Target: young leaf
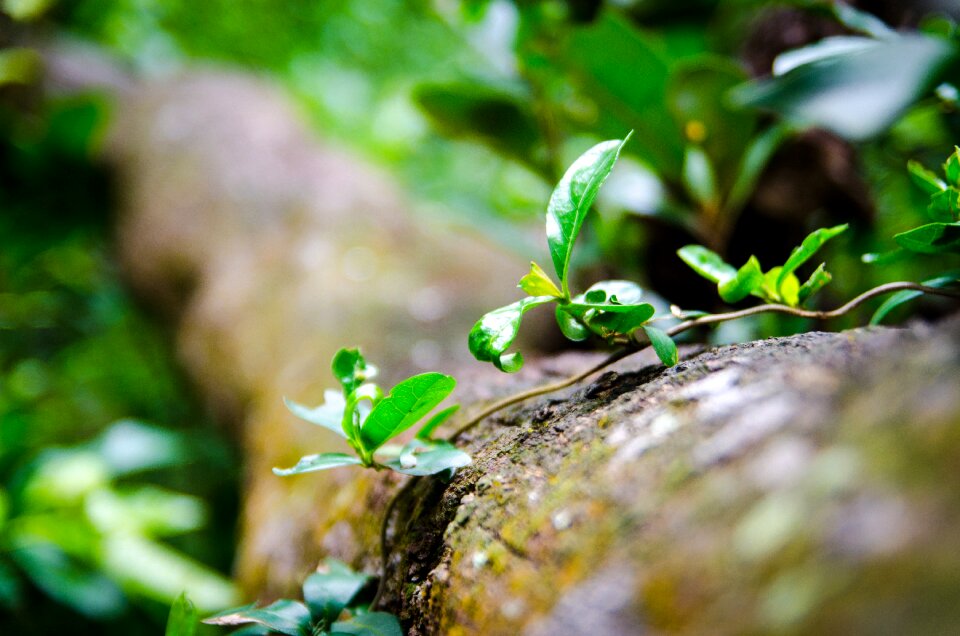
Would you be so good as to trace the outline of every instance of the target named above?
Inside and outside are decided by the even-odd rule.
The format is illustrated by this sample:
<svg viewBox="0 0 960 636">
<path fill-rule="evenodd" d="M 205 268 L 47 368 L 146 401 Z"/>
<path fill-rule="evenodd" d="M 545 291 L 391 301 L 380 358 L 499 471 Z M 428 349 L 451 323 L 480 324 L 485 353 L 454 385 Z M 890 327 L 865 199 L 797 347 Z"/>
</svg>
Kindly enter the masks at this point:
<svg viewBox="0 0 960 636">
<path fill-rule="evenodd" d="M 368 364 L 357 348 L 351 349 L 342 348 L 336 353 L 331 364 L 333 374 L 343 387 L 344 394 L 349 394 L 364 382 L 377 374 L 377 368 Z"/>
<path fill-rule="evenodd" d="M 363 462 L 358 458 L 354 456 L 341 453 L 322 453 L 302 457 L 295 466 L 285 469 L 277 468 L 273 468 L 273 474 L 280 476 L 286 476 L 329 469 L 349 465 L 362 465 Z"/>
<path fill-rule="evenodd" d="M 712 206 L 717 204 L 718 198 L 716 179 L 710 160 L 702 148 L 691 145 L 686 148 L 682 172 L 683 184 L 695 201 L 704 206 Z"/>
<path fill-rule="evenodd" d="M 549 296 L 529 297 L 487 313 L 475 324 L 470 333 L 468 342 L 470 351 L 477 360 L 491 362 L 502 371 L 511 372 L 517 371 L 523 366 L 522 357 L 519 353 L 504 355 L 517 336 L 523 314 L 533 308 L 557 300 Z"/>
<path fill-rule="evenodd" d="M 786 277 L 777 289 L 778 282 L 782 271 L 782 267 L 774 267 L 765 274 L 764 279 L 764 283 L 761 290 L 761 297 L 768 302 L 778 302 L 786 304 L 791 307 L 796 307 L 799 303 L 799 294 L 800 284 L 798 279 L 795 274 L 791 273 Z"/>
<path fill-rule="evenodd" d="M 946 190 L 933 194 L 930 198 L 930 202 L 927 209 L 929 217 L 934 221 L 945 222 L 952 222 L 958 219 L 958 210 L 960 210 L 960 190 L 950 185 Z"/>
<path fill-rule="evenodd" d="M 755 256 L 751 256 L 745 264 L 737 271 L 735 276 L 719 284 L 718 291 L 721 298 L 728 303 L 735 303 L 758 291 L 764 283 L 764 275 L 761 269 L 759 262 Z"/>
<path fill-rule="evenodd" d="M 460 409 L 460 404 L 455 404 L 442 410 L 430 418 L 424 426 L 417 432 L 416 437 L 422 440 L 430 440 L 433 432 L 456 412 Z"/>
<path fill-rule="evenodd" d="M 459 468 L 471 464 L 471 456 L 448 442 L 440 440 L 426 440 L 414 439 L 404 447 L 404 450 L 399 457 L 387 460 L 382 464 L 395 471 L 412 476 L 424 476 L 436 474 L 447 470 Z"/>
<path fill-rule="evenodd" d="M 555 313 L 556 320 L 561 331 L 565 337 L 572 341 L 577 342 L 585 340 L 590 336 L 590 331 L 583 322 L 569 310 L 567 305 L 557 305 Z"/>
<path fill-rule="evenodd" d="M 321 426 L 341 436 L 346 437 L 341 425 L 343 419 L 346 402 L 341 392 L 333 390 L 326 390 L 324 394 L 325 401 L 323 405 L 310 409 L 284 397 L 284 405 L 296 416 L 310 423 Z"/>
<path fill-rule="evenodd" d="M 953 223 L 933 223 L 921 226 L 894 236 L 894 240 L 903 248 L 913 252 L 928 254 L 934 254 L 956 252 L 960 252 L 960 222 Z"/>
<path fill-rule="evenodd" d="M 946 190 L 947 186 L 936 174 L 931 171 L 926 169 L 923 165 L 914 160 L 910 160 L 907 165 L 909 174 L 915 184 L 928 194 L 933 195 Z"/>
<path fill-rule="evenodd" d="M 403 636 L 403 632 L 397 619 L 394 615 L 382 612 L 371 612 L 354 616 L 351 620 L 334 623 L 331 629 L 331 636 L 345 635 L 350 636 Z"/>
<path fill-rule="evenodd" d="M 204 620 L 204 623 L 216 625 L 239 625 L 251 623 L 262 625 L 273 631 L 290 636 L 308 636 L 310 632 L 311 615 L 306 606 L 296 601 L 281 599 L 264 608 L 249 606 L 226 611 Z"/>
<path fill-rule="evenodd" d="M 903 290 L 889 297 L 885 302 L 880 305 L 871 318 L 869 325 L 878 325 L 893 310 L 903 304 L 923 295 L 923 292 L 912 290 Z M 956 271 L 927 280 L 923 281 L 921 284 L 932 287 L 946 287 L 960 283 L 960 271 Z"/>
<path fill-rule="evenodd" d="M 608 305 L 606 310 L 591 310 L 585 314 L 586 323 L 592 328 L 601 330 L 601 335 L 605 335 L 604 331 L 613 334 L 628 334 L 647 322 L 655 314 L 655 308 L 649 304 L 641 304 L 639 305 Z"/>
<path fill-rule="evenodd" d="M 518 286 L 527 293 L 532 296 L 547 296 L 562 297 L 562 293 L 541 267 L 536 263 L 531 261 L 531 267 L 530 272 L 520 279 Z"/>
<path fill-rule="evenodd" d="M 831 282 L 832 278 L 831 274 L 825 270 L 825 263 L 821 263 L 818 267 L 808 279 L 800 288 L 798 292 L 798 303 L 803 304 L 807 299 L 811 297 L 824 287 Z"/>
<path fill-rule="evenodd" d="M 186 593 L 181 593 L 174 602 L 171 607 L 165 631 L 165 636 L 194 636 L 196 630 L 198 619 L 198 611 L 191 601 L 187 598 Z"/>
<path fill-rule="evenodd" d="M 955 186 L 960 186 L 960 147 L 955 146 L 955 150 L 948 158 L 944 164 L 943 169 L 949 184 Z"/>
<path fill-rule="evenodd" d="M 667 333 L 657 328 L 650 326 L 644 326 L 643 328 L 657 355 L 665 366 L 671 367 L 677 364 L 679 360 L 679 355 L 677 347 L 675 343 Z"/>
<path fill-rule="evenodd" d="M 420 420 L 451 393 L 456 385 L 456 381 L 453 377 L 438 373 L 432 372 L 410 377 L 393 387 L 388 395 L 375 406 L 361 428 L 361 441 L 365 449 L 372 452 Z"/>
<path fill-rule="evenodd" d="M 726 262 L 716 253 L 700 245 L 687 245 L 676 252 L 680 258 L 700 275 L 710 281 L 719 284 L 733 278 L 737 275 L 737 270 Z"/>
<path fill-rule="evenodd" d="M 623 140 L 609 140 L 596 145 L 578 158 L 566 172 L 551 195 L 546 216 L 546 234 L 552 260 L 566 297 L 568 291 L 567 274 L 573 247 L 588 212 L 594 201 L 601 186 L 611 172 L 622 148 L 631 136 L 632 132 Z"/>
<path fill-rule="evenodd" d="M 799 247 L 795 248 L 781 269 L 777 279 L 775 289 L 779 295 L 783 295 L 781 289 L 790 274 L 812 257 L 826 242 L 843 232 L 849 227 L 846 223 L 835 227 L 818 229 L 807 236 Z"/>
<path fill-rule="evenodd" d="M 303 583 L 303 596 L 314 622 L 327 627 L 336 620 L 357 594 L 372 577 L 361 573 L 355 573 L 338 560 L 327 558 L 324 563 L 326 571 L 313 573 Z"/>
</svg>

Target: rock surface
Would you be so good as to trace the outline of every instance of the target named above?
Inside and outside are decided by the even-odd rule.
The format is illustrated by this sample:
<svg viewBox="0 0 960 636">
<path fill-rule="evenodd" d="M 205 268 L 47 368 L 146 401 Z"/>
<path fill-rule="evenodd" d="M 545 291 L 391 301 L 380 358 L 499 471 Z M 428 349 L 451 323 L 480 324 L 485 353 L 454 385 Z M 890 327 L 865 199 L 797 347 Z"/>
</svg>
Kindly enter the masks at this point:
<svg viewBox="0 0 960 636">
<path fill-rule="evenodd" d="M 932 328 L 862 329 L 841 333 L 813 333 L 709 350 L 666 370 L 644 353 L 563 396 L 544 398 L 487 422 L 472 433 L 467 445 L 476 461 L 447 484 L 422 478 L 403 491 L 390 524 L 389 569 L 384 605 L 400 615 L 412 634 L 522 634 L 526 635 L 816 633 L 872 634 L 951 633 L 960 622 L 960 370 L 960 319 Z M 340 554 L 375 569 L 370 510 L 383 505 L 386 487 L 373 486 L 366 509 L 323 528 L 329 548 L 344 548 L 330 536 L 350 537 L 368 548 Z"/>
</svg>

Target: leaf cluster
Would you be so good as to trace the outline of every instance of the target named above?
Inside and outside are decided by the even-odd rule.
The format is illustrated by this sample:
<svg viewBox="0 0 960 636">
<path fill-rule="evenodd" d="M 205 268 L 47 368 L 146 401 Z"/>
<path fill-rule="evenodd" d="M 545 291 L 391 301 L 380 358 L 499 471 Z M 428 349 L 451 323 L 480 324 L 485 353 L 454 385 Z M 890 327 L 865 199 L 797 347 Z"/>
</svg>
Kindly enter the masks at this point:
<svg viewBox="0 0 960 636">
<path fill-rule="evenodd" d="M 254 604 L 227 610 L 204 620 L 204 623 L 216 625 L 249 625 L 233 633 L 247 635 L 283 634 L 289 636 L 402 636 L 403 632 L 396 617 L 390 613 L 368 611 L 368 593 L 372 576 L 354 572 L 342 562 L 327 558 L 321 570 L 310 575 L 303 584 L 303 602 L 281 599 L 265 607 L 258 607 Z M 191 631 L 170 631 L 169 625 L 167 636 L 193 636 Z M 345 610 L 351 615 L 340 621 Z M 171 612 L 171 621 L 176 610 L 176 606 Z"/>
<path fill-rule="evenodd" d="M 340 349 L 332 360 L 332 372 L 341 385 L 341 391 L 329 390 L 325 392 L 325 403 L 313 409 L 289 400 L 284 401 L 292 413 L 303 420 L 322 427 L 344 438 L 356 454 L 336 453 L 321 453 L 303 457 L 291 468 L 273 470 L 276 475 L 285 476 L 351 465 L 357 465 L 377 469 L 387 468 L 404 474 L 422 476 L 451 471 L 471 463 L 469 455 L 445 441 L 432 438 L 432 432 L 459 408 L 456 404 L 438 412 L 423 425 L 414 439 L 402 447 L 388 443 L 420 421 L 451 394 L 456 384 L 454 377 L 434 372 L 415 375 L 400 382 L 385 395 L 379 386 L 368 381 L 377 374 L 376 367 L 368 363 L 357 349 Z"/>
<path fill-rule="evenodd" d="M 929 195 L 929 204 L 926 209 L 927 214 L 932 222 L 895 235 L 894 240 L 901 248 L 910 252 L 925 254 L 960 254 L 960 147 L 956 147 L 943 165 L 943 179 L 913 160 L 908 163 L 908 170 L 913 182 Z"/>
<path fill-rule="evenodd" d="M 699 274 L 717 285 L 720 297 L 727 303 L 736 303 L 749 296 L 754 296 L 769 304 L 784 304 L 790 307 L 799 307 L 832 280 L 832 276 L 825 268 L 825 263 L 821 263 L 805 282 L 801 284 L 795 271 L 813 257 L 826 242 L 845 231 L 849 227 L 845 224 L 829 228 L 821 228 L 808 235 L 798 247 L 794 248 L 786 262 L 781 266 L 774 267 L 764 273 L 757 258 L 753 255 L 739 269 L 727 263 L 716 253 L 700 245 L 688 245 L 677 251 L 680 258 Z"/>
<path fill-rule="evenodd" d="M 600 281 L 581 294 L 572 295 L 569 286 L 570 263 L 575 242 L 601 187 L 613 169 L 622 149 L 632 135 L 628 134 L 623 140 L 611 140 L 595 145 L 577 159 L 567 170 L 551 195 L 546 216 L 546 237 L 553 266 L 560 283 L 554 282 L 539 264 L 532 262 L 530 272 L 520 279 L 518 286 L 530 296 L 487 313 L 473 327 L 469 336 L 469 349 L 476 359 L 493 363 L 499 369 L 506 372 L 517 372 L 523 365 L 522 353 L 516 352 L 506 353 L 518 334 L 523 314 L 540 305 L 554 304 L 556 320 L 563 334 L 572 341 L 583 341 L 593 334 L 611 342 L 624 339 L 637 329 L 643 328 L 665 364 L 674 365 L 678 358 L 675 344 L 665 333 L 647 324 L 656 311 L 653 305 L 641 301 L 643 290 L 633 282 L 618 280 Z"/>
</svg>

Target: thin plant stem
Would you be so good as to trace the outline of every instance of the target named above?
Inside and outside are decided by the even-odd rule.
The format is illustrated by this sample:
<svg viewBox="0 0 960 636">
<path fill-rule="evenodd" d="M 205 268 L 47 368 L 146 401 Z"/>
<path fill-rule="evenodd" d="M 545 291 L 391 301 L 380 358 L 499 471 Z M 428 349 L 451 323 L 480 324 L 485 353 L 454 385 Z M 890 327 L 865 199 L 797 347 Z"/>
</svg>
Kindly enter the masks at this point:
<svg viewBox="0 0 960 636">
<path fill-rule="evenodd" d="M 387 537 L 390 521 L 394 511 L 399 501 L 412 487 L 418 481 L 418 477 L 412 477 L 397 491 L 387 504 L 381 524 L 380 533 L 381 574 L 376 593 L 369 606 L 372 610 L 376 609 L 381 600 L 386 588 L 386 578 L 389 554 L 388 537 Z"/>
</svg>

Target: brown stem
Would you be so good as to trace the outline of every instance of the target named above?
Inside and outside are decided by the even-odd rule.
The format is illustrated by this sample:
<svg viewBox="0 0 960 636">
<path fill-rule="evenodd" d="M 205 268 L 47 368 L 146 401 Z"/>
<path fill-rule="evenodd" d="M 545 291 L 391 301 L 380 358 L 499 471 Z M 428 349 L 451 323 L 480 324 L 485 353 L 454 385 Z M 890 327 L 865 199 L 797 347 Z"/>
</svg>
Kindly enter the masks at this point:
<svg viewBox="0 0 960 636">
<path fill-rule="evenodd" d="M 894 282 L 878 286 L 859 295 L 840 307 L 829 311 L 807 310 L 780 304 L 765 304 L 741 310 L 720 314 L 711 314 L 682 322 L 666 330 L 667 335 L 674 336 L 699 326 L 719 323 L 765 313 L 782 313 L 800 317 L 825 320 L 843 316 L 865 302 L 875 297 L 897 291 L 919 291 L 927 294 L 960 298 L 960 291 L 930 287 L 910 282 Z M 525 400 L 569 387 L 604 369 L 618 361 L 649 346 L 649 342 L 637 341 L 634 336 L 625 348 L 612 354 L 601 363 L 585 371 L 560 381 L 527 390 L 502 399 L 489 406 L 462 426 L 450 437 L 449 441 L 454 442 L 489 416 L 507 407 Z"/>
</svg>

